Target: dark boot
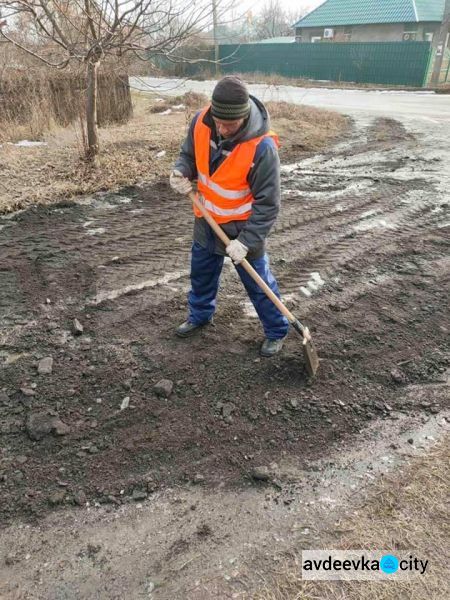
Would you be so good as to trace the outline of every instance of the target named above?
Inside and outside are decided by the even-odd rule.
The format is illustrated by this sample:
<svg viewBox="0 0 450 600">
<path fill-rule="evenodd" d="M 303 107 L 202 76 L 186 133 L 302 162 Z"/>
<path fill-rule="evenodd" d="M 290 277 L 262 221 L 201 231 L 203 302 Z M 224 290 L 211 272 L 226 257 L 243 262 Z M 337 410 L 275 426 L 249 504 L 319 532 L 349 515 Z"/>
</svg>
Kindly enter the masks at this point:
<svg viewBox="0 0 450 600">
<path fill-rule="evenodd" d="M 280 339 L 265 339 L 261 347 L 260 352 L 261 356 L 266 357 L 271 357 L 278 353 L 282 348 L 284 343 L 285 337 Z"/>
<path fill-rule="evenodd" d="M 207 325 L 211 323 L 211 320 L 201 324 L 194 324 L 189 321 L 185 321 L 177 328 L 176 333 L 177 336 L 183 338 L 189 337 L 197 331 Z"/>
</svg>

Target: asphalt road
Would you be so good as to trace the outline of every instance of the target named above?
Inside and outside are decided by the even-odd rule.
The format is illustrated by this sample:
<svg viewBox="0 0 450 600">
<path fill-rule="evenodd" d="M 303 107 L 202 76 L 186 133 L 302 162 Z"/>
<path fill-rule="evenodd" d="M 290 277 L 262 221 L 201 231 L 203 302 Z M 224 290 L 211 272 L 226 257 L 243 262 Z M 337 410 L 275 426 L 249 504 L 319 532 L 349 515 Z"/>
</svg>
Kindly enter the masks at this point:
<svg viewBox="0 0 450 600">
<path fill-rule="evenodd" d="M 251 93 L 264 100 L 284 101 L 335 110 L 357 117 L 382 116 L 399 119 L 403 121 L 412 121 L 435 124 L 446 123 L 450 124 L 450 95 L 442 95 L 424 90 L 419 92 L 396 91 L 358 90 L 330 89 L 326 88 L 303 88 L 291 86 L 274 86 L 255 84 L 249 86 Z M 130 79 L 132 88 L 142 91 L 173 95 L 180 95 L 190 90 L 210 94 L 216 81 L 197 81 L 177 79 L 169 79 L 145 77 L 135 77 Z"/>
</svg>

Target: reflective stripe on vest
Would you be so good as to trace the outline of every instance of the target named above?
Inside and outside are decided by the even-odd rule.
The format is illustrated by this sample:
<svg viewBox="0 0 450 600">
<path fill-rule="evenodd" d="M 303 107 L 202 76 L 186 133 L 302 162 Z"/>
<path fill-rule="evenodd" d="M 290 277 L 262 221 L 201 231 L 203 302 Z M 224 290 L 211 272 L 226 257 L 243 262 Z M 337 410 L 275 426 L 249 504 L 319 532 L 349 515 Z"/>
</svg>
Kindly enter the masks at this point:
<svg viewBox="0 0 450 600">
<path fill-rule="evenodd" d="M 266 137 L 271 136 L 278 146 L 278 140 L 275 134 L 271 132 L 265 135 L 238 144 L 226 157 L 215 172 L 211 176 L 210 168 L 211 129 L 202 121 L 210 107 L 206 107 L 199 115 L 194 128 L 194 139 L 196 163 L 198 178 L 198 186 L 199 198 L 217 223 L 224 223 L 235 220 L 246 220 L 251 216 L 253 198 L 247 179 L 249 172 L 252 167 L 257 146 Z M 194 212 L 197 217 L 201 217 L 200 211 L 194 206 Z"/>
<path fill-rule="evenodd" d="M 232 190 L 226 189 L 213 182 L 211 179 L 204 174 L 198 171 L 198 179 L 207 187 L 219 195 L 231 200 L 245 198 L 252 191 L 248 187 L 243 190 Z"/>
<path fill-rule="evenodd" d="M 239 215 L 244 214 L 248 211 L 251 211 L 252 206 L 252 202 L 240 206 L 240 207 L 232 209 L 224 209 L 220 208 L 213 203 L 207 200 L 201 195 L 198 196 L 202 204 L 206 207 L 209 212 L 213 213 L 214 216 L 229 217 L 234 217 Z"/>
</svg>

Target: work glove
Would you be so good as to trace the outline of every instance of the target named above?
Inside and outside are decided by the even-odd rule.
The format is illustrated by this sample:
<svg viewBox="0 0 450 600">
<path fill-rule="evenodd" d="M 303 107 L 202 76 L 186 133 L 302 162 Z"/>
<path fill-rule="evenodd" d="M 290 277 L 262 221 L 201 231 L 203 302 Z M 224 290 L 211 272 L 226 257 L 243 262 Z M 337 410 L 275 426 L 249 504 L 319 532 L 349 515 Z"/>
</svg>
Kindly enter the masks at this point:
<svg viewBox="0 0 450 600">
<path fill-rule="evenodd" d="M 235 264 L 241 263 L 246 257 L 248 252 L 248 248 L 238 240 L 236 239 L 231 241 L 229 245 L 226 247 L 226 251 L 229 256 Z"/>
<path fill-rule="evenodd" d="M 193 191 L 192 184 L 190 180 L 183 175 L 180 171 L 175 169 L 172 172 L 170 176 L 169 182 L 172 189 L 181 194 L 186 195 Z"/>
</svg>

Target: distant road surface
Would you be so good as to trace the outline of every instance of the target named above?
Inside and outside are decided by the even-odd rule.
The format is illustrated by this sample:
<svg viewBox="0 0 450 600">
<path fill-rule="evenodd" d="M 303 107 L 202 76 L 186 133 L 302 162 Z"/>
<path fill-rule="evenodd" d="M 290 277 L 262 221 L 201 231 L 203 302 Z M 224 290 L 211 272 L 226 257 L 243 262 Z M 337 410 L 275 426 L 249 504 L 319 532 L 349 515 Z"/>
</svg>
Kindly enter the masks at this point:
<svg viewBox="0 0 450 600">
<path fill-rule="evenodd" d="M 442 95 L 424 90 L 419 92 L 397 91 L 358 90 L 319 88 L 303 88 L 291 86 L 270 86 L 263 84 L 250 84 L 249 88 L 251 93 L 263 100 L 284 101 L 335 110 L 357 117 L 385 116 L 406 121 L 416 121 L 427 122 L 431 124 L 450 123 L 450 95 Z M 142 91 L 173 95 L 180 95 L 190 90 L 210 94 L 216 81 L 200 81 L 143 77 L 133 77 L 130 81 L 132 88 Z"/>
</svg>

